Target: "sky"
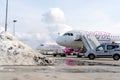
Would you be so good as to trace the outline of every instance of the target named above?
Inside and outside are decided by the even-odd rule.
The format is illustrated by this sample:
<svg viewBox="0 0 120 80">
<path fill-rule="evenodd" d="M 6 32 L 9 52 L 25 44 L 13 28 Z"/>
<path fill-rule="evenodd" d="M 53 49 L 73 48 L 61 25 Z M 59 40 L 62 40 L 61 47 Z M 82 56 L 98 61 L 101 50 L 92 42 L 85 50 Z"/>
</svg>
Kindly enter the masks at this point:
<svg viewBox="0 0 120 80">
<path fill-rule="evenodd" d="M 12 35 L 13 33 L 13 29 L 14 25 L 13 20 L 17 20 L 17 22 L 15 24 L 15 36 L 22 41 L 27 44 L 34 48 L 39 45 L 43 43 L 55 43 L 55 41 L 58 35 L 58 33 L 62 34 L 67 31 L 72 30 L 76 30 L 95 31 L 104 31 L 116 34 L 120 34 L 120 4 L 120 0 L 7 0 L 9 1 L 8 10 L 8 27 L 7 31 L 9 31 Z M 4 30 L 5 18 L 5 8 L 6 0 L 0 0 L 0 29 Z"/>
</svg>

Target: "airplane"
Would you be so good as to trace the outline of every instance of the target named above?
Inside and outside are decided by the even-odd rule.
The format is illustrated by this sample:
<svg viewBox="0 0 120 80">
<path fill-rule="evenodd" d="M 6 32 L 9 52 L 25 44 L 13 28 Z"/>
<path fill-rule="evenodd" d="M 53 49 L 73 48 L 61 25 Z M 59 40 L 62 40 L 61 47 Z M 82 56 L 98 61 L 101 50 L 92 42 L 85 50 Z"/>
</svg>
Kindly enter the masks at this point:
<svg viewBox="0 0 120 80">
<path fill-rule="evenodd" d="M 72 54 L 74 50 L 70 48 L 61 46 L 57 44 L 53 43 L 43 43 L 45 44 L 41 44 L 35 49 L 40 53 L 41 53 L 45 55 L 53 54 L 54 57 L 54 54 L 61 55 L 62 54 L 66 54 L 63 56 L 67 55 L 71 55 L 71 52 Z"/>
<path fill-rule="evenodd" d="M 92 35 L 94 35 L 99 42 L 102 43 L 113 43 L 111 42 L 115 43 L 113 42 L 119 42 L 120 40 L 120 36 L 112 35 L 112 34 L 108 32 L 98 31 L 93 31 L 95 32 L 91 31 L 86 31 L 76 30 L 72 30 L 70 31 L 69 31 L 60 36 L 58 36 L 57 40 L 56 38 L 56 43 L 62 46 L 67 47 L 74 49 L 78 49 L 83 48 L 83 43 L 81 39 L 81 35 L 87 35 L 89 37 Z"/>
<path fill-rule="evenodd" d="M 57 52 L 55 51 L 59 51 L 63 50 L 63 47 L 58 45 L 54 43 L 43 43 L 45 44 L 41 44 L 37 47 L 37 51 L 43 54 L 52 54 Z"/>
</svg>

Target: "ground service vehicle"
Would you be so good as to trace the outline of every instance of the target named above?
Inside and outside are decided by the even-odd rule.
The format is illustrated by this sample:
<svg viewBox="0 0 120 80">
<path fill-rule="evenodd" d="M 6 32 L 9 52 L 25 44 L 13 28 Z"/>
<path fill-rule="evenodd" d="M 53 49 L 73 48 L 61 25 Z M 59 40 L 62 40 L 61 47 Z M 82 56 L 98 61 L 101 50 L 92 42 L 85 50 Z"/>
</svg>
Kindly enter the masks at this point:
<svg viewBox="0 0 120 80">
<path fill-rule="evenodd" d="M 96 58 L 113 58 L 115 60 L 119 60 L 120 58 L 120 44 L 118 43 L 113 43 L 115 44 L 111 43 L 106 43 L 102 44 L 99 46 L 92 50 L 87 51 L 84 55 L 86 57 L 87 57 L 91 60 L 92 60 Z"/>
</svg>

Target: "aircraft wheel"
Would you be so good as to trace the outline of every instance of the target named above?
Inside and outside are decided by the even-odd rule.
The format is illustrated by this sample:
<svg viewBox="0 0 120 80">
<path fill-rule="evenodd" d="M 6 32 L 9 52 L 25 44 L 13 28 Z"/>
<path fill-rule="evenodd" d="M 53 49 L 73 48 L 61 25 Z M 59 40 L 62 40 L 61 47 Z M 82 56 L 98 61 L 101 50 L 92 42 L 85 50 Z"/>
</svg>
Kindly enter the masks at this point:
<svg viewBox="0 0 120 80">
<path fill-rule="evenodd" d="M 61 57 L 66 57 L 66 54 L 61 54 Z"/>
<path fill-rule="evenodd" d="M 79 58 L 83 57 L 81 55 L 80 56 L 78 52 L 77 57 Z"/>
<path fill-rule="evenodd" d="M 56 55 L 58 54 L 53 54 L 54 57 L 58 56 Z"/>
</svg>

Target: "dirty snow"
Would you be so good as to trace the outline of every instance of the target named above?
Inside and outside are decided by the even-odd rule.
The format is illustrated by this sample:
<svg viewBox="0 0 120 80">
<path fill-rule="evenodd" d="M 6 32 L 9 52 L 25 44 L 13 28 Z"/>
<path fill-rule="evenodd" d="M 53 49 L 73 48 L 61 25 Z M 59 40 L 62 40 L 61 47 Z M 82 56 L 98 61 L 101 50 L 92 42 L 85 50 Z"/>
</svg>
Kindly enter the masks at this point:
<svg viewBox="0 0 120 80">
<path fill-rule="evenodd" d="M 36 52 L 31 48 L 20 41 L 18 39 L 8 32 L 0 32 L 0 65 L 44 65 L 53 64 L 53 60 L 50 59 L 46 57 L 41 54 Z"/>
</svg>

